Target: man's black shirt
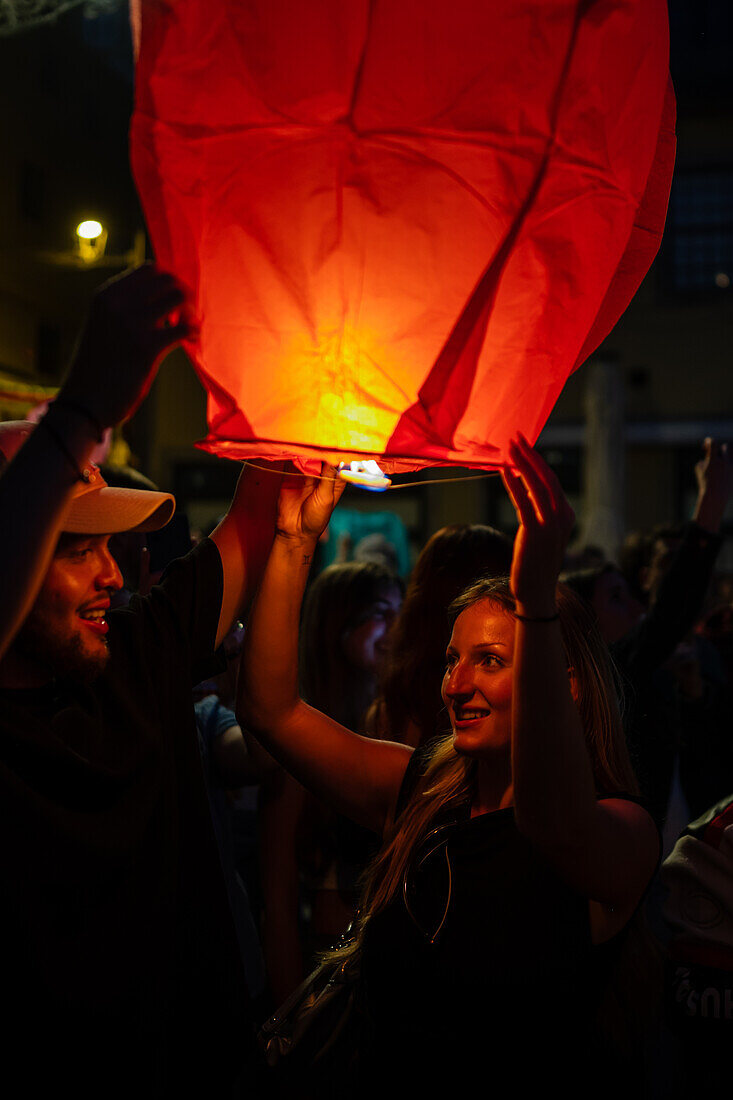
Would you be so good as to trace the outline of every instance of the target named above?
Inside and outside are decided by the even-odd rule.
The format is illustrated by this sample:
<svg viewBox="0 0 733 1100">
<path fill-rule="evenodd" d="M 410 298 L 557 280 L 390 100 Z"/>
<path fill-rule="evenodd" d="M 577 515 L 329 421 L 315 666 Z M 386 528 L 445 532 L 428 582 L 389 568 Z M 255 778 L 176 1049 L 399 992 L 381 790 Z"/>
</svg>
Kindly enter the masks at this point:
<svg viewBox="0 0 733 1100">
<path fill-rule="evenodd" d="M 166 1097 L 194 1088 L 229 1097 L 251 1033 L 246 992 L 209 814 L 194 721 L 191 687 L 218 667 L 214 646 L 222 599 L 222 566 L 216 545 L 208 539 L 170 567 L 161 587 L 109 614 L 109 664 L 93 684 L 53 683 L 41 689 L 0 692 L 0 819 L 3 837 L 0 861 L 0 951 L 5 1022 L 1 1054 L 5 1081 L 19 1073 L 24 1084 L 17 1095 L 33 1095 L 48 1088 L 73 1090 L 76 1095 Z"/>
</svg>

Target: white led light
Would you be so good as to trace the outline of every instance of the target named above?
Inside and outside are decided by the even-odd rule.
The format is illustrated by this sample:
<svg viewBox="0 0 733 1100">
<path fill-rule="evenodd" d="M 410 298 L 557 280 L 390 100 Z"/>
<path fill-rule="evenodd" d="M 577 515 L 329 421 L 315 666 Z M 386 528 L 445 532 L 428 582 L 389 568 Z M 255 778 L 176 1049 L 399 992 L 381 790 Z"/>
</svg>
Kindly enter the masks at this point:
<svg viewBox="0 0 733 1100">
<path fill-rule="evenodd" d="M 387 489 L 391 484 L 391 480 L 385 476 L 374 460 L 355 460 L 349 463 L 341 463 L 338 472 L 339 477 L 350 483 L 371 491 L 381 492 Z"/>
<path fill-rule="evenodd" d="M 99 237 L 103 231 L 103 226 L 97 220 L 85 220 L 78 225 L 76 229 L 77 236 L 85 240 L 93 240 Z"/>
</svg>

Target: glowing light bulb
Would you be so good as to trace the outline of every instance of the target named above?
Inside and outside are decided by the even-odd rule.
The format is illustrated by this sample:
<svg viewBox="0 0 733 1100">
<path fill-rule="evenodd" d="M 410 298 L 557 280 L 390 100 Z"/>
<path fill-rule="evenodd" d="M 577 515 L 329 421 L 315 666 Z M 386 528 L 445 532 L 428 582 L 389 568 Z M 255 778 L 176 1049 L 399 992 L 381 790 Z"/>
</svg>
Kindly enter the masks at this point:
<svg viewBox="0 0 733 1100">
<path fill-rule="evenodd" d="M 77 236 L 85 240 L 93 240 L 100 237 L 103 232 L 103 227 L 100 222 L 93 220 L 85 220 L 78 225 L 76 229 Z"/>
<path fill-rule="evenodd" d="M 94 264 L 104 255 L 108 234 L 106 228 L 98 221 L 94 219 L 85 219 L 76 227 L 77 245 L 77 253 L 83 264 Z"/>
</svg>

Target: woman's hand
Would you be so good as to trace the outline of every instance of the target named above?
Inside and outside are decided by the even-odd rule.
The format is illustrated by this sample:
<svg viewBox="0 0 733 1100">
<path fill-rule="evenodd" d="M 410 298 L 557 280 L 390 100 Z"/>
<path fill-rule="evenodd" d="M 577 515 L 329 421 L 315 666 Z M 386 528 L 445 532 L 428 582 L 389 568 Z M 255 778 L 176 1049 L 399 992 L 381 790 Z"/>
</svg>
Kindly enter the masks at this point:
<svg viewBox="0 0 733 1100">
<path fill-rule="evenodd" d="M 327 526 L 333 511 L 343 492 L 346 483 L 337 477 L 337 468 L 323 462 L 320 478 L 291 476 L 284 478 L 280 492 L 276 525 L 277 534 L 288 539 L 314 541 L 318 539 Z"/>
<path fill-rule="evenodd" d="M 565 551 L 575 520 L 574 513 L 566 499 L 556 475 L 520 433 L 510 444 L 509 453 L 515 470 L 505 467 L 502 472 L 504 484 L 515 508 L 520 525 L 515 538 L 510 584 L 520 612 L 529 616 L 549 616 L 555 613 L 555 587 L 563 564 Z"/>
</svg>

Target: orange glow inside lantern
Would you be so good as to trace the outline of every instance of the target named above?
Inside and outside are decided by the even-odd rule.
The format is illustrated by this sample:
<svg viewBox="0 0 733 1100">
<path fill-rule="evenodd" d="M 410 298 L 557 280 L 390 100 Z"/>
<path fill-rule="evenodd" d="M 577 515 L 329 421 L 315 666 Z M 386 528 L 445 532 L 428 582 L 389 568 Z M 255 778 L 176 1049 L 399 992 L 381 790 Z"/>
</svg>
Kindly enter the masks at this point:
<svg viewBox="0 0 733 1100">
<path fill-rule="evenodd" d="M 661 239 L 674 154 L 674 100 L 668 84 L 665 0 L 607 0 L 602 6 L 556 0 L 456 0 L 448 6 L 438 0 L 229 0 L 225 6 L 189 0 L 182 6 L 143 4 L 137 12 L 138 65 L 131 145 L 133 167 L 158 261 L 191 287 L 202 322 L 201 340 L 189 353 L 208 392 L 209 450 L 234 457 L 291 458 L 308 470 L 319 460 L 377 459 L 390 472 L 429 465 L 490 466 L 501 464 L 508 440 L 519 428 L 534 442 L 568 377 L 610 331 L 647 271 Z"/>
</svg>

